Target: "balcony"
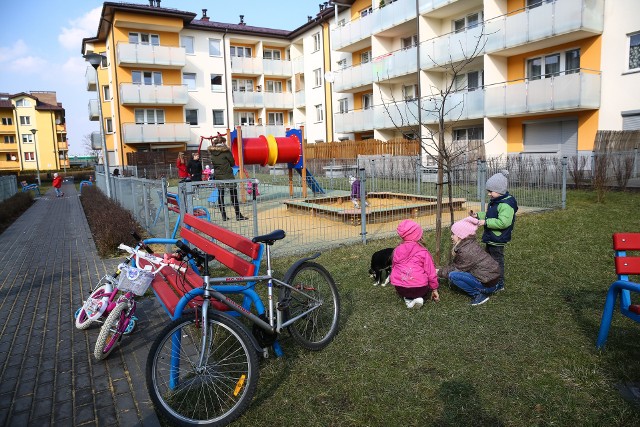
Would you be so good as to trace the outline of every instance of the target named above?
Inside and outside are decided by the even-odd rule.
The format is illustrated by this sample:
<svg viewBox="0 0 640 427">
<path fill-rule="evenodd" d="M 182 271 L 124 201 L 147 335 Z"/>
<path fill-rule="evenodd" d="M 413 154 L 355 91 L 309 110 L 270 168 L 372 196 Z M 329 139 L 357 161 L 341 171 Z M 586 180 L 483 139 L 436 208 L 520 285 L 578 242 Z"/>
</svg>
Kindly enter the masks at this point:
<svg viewBox="0 0 640 427">
<path fill-rule="evenodd" d="M 406 49 L 400 50 L 384 56 L 375 58 L 373 62 L 373 74 L 374 80 L 379 81 L 389 80 L 395 78 L 418 72 L 417 59 L 417 47 L 412 47 Z"/>
<path fill-rule="evenodd" d="M 293 62 L 293 70 L 294 74 L 303 73 L 304 73 L 304 57 L 300 56 L 302 57 L 295 58 L 292 62 Z"/>
<path fill-rule="evenodd" d="M 286 127 L 283 125 L 241 125 L 241 133 L 243 138 L 255 138 L 264 135 L 264 136 L 271 135 L 275 137 L 284 137 L 286 133 Z"/>
<path fill-rule="evenodd" d="M 102 137 L 100 132 L 99 131 L 95 131 L 91 133 L 91 149 L 94 150 L 102 150 Z"/>
<path fill-rule="evenodd" d="M 293 109 L 293 94 L 289 92 L 283 92 L 279 93 L 273 92 L 264 92 L 264 108 L 287 109 Z"/>
<path fill-rule="evenodd" d="M 96 70 L 91 66 L 87 66 L 85 71 L 86 89 L 88 91 L 96 91 L 97 89 L 97 83 Z"/>
<path fill-rule="evenodd" d="M 376 34 L 384 31 L 416 18 L 416 0 L 397 0 L 390 4 L 387 4 L 381 8 L 375 9 L 371 15 L 373 19 L 371 33 Z"/>
<path fill-rule="evenodd" d="M 16 133 L 16 128 L 13 124 L 9 125 L 4 125 L 0 124 L 0 134 L 10 134 L 15 135 Z"/>
<path fill-rule="evenodd" d="M 99 121 L 100 119 L 98 100 L 96 99 L 90 99 L 88 104 L 89 118 L 90 121 Z"/>
<path fill-rule="evenodd" d="M 374 110 L 370 108 L 365 110 L 356 110 L 344 113 L 338 113 L 334 115 L 334 121 L 335 131 L 338 133 L 347 133 L 369 131 L 374 129 Z"/>
<path fill-rule="evenodd" d="M 145 44 L 140 44 L 118 43 L 116 55 L 117 63 L 120 66 L 130 67 L 137 66 L 148 66 L 156 68 L 181 68 L 185 66 L 186 62 L 186 56 L 185 49 L 181 47 L 161 46 L 157 46 Z"/>
<path fill-rule="evenodd" d="M 409 126 L 416 126 L 418 123 L 418 104 L 417 100 L 410 100 L 406 101 L 401 101 L 379 105 L 374 107 L 374 114 L 375 128 L 379 129 L 390 128 L 401 128 Z"/>
<path fill-rule="evenodd" d="M 264 94 L 265 93 L 261 92 L 232 91 L 232 96 L 234 108 L 264 108 Z"/>
<path fill-rule="evenodd" d="M 288 77 L 292 76 L 292 62 L 288 60 L 275 60 L 263 59 L 263 74 L 270 76 L 275 76 Z"/>
<path fill-rule="evenodd" d="M 231 72 L 233 73 L 249 75 L 259 75 L 263 74 L 263 60 L 259 58 L 235 57 L 231 57 Z"/>
<path fill-rule="evenodd" d="M 485 34 L 481 25 L 458 33 L 450 33 L 422 42 L 420 45 L 421 69 L 436 69 L 446 65 L 484 54 Z"/>
<path fill-rule="evenodd" d="M 122 83 L 120 86 L 120 97 L 122 105 L 155 105 L 178 106 L 186 105 L 189 99 L 187 85 L 144 85 L 129 83 Z"/>
<path fill-rule="evenodd" d="M 190 139 L 190 125 L 186 123 L 143 124 L 125 123 L 123 126 L 123 142 L 126 144 L 137 144 L 142 143 L 146 144 L 174 142 L 188 142 Z"/>
<path fill-rule="evenodd" d="M 304 108 L 306 107 L 305 92 L 306 91 L 298 91 L 293 94 L 295 108 Z"/>
<path fill-rule="evenodd" d="M 535 80 L 522 80 L 515 82 L 510 82 L 486 87 L 485 113 L 487 117 L 509 117 L 552 112 L 557 111 L 596 109 L 600 107 L 600 74 L 596 72 L 588 72 L 584 70 L 578 73 L 566 74 Z"/>
<path fill-rule="evenodd" d="M 66 141 L 58 141 L 57 143 L 57 147 L 59 151 L 64 151 L 68 150 L 68 142 Z"/>
<path fill-rule="evenodd" d="M 420 15 L 422 15 L 431 12 L 449 4 L 457 2 L 459 0 L 419 0 L 419 11 Z"/>
<path fill-rule="evenodd" d="M 372 84 L 374 80 L 373 67 L 372 62 L 365 63 L 342 69 L 335 73 L 334 90 L 336 92 L 342 92 L 357 91 L 364 87 Z"/>
</svg>

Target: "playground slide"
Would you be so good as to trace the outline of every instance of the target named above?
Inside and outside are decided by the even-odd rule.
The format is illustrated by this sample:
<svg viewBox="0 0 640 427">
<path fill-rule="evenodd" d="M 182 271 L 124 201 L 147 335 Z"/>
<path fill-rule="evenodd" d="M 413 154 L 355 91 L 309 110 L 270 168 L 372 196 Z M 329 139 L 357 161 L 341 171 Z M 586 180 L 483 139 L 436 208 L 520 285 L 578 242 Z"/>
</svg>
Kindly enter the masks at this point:
<svg viewBox="0 0 640 427">
<path fill-rule="evenodd" d="M 325 194 L 324 190 L 308 169 L 306 171 L 306 178 L 307 184 L 311 189 L 314 194 Z M 297 166 L 293 168 L 302 176 L 302 167 L 297 167 Z"/>
</svg>

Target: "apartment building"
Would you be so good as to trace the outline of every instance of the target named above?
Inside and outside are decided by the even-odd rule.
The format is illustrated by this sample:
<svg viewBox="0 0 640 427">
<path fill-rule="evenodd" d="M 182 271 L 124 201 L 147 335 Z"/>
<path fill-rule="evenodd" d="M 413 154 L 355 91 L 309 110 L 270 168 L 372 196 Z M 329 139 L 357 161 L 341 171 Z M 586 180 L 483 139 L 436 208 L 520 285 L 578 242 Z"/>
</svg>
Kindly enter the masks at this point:
<svg viewBox="0 0 640 427">
<path fill-rule="evenodd" d="M 69 166 L 68 159 L 68 148 L 65 118 L 65 110 L 57 100 L 56 92 L 35 91 L 15 94 L 0 93 L 0 171 L 14 172 L 43 170 L 59 170 Z"/>
<path fill-rule="evenodd" d="M 343 139 L 423 138 L 442 132 L 448 141 L 483 140 L 486 154 L 569 155 L 591 152 L 597 130 L 639 129 L 640 125 L 640 25 L 632 18 L 640 13 L 640 2 L 626 0 L 594 0 L 342 0 L 319 4 L 319 12 L 293 31 L 254 27 L 241 14 L 237 24 L 211 22 L 204 8 L 199 19 L 195 13 L 161 7 L 153 0 L 147 4 L 104 3 L 96 38 L 83 39 L 82 53 L 96 52 L 105 55 L 97 73 L 87 67 L 87 89 L 100 95 L 89 103 L 90 119 L 98 120 L 101 106 L 110 166 L 126 165 L 126 153 L 136 151 L 193 149 L 199 145 L 201 137 L 214 135 L 241 125 L 244 136 L 283 135 L 286 128 L 304 126 L 306 140 L 311 143 Z M 96 147 L 100 147 L 100 134 L 96 134 Z"/>
</svg>

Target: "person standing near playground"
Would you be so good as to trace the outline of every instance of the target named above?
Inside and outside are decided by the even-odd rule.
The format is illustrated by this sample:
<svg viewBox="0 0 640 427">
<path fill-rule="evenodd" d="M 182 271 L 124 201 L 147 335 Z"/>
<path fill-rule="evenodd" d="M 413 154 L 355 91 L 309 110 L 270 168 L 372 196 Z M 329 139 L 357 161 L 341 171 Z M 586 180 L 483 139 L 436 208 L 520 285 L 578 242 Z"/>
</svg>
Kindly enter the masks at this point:
<svg viewBox="0 0 640 427">
<path fill-rule="evenodd" d="M 479 244 L 476 240 L 476 232 L 480 221 L 476 218 L 470 216 L 454 223 L 451 227 L 452 251 L 452 260 L 449 265 L 437 270 L 438 277 L 448 279 L 450 283 L 461 289 L 472 297 L 471 305 L 475 306 L 488 302 L 489 296 L 484 293 L 485 289 L 495 286 L 500 279 L 500 268 L 498 264 Z"/>
<path fill-rule="evenodd" d="M 206 165 L 204 170 L 203 173 L 203 179 L 204 181 L 208 181 L 210 180 L 210 176 L 212 172 L 210 165 Z"/>
<path fill-rule="evenodd" d="M 179 152 L 176 161 L 176 165 L 178 172 L 178 177 L 182 180 L 189 177 L 189 174 L 187 170 L 187 163 L 185 159 L 185 155 L 184 152 Z"/>
<path fill-rule="evenodd" d="M 435 266 L 431 255 L 421 242 L 423 231 L 420 225 L 412 220 L 403 220 L 398 224 L 397 231 L 403 242 L 393 250 L 390 281 L 395 287 L 397 293 L 403 298 L 407 308 L 420 308 L 424 303 L 424 299 L 429 292 L 432 301 L 439 302 L 438 281 Z"/>
<path fill-rule="evenodd" d="M 54 176 L 52 184 L 54 188 L 56 193 L 56 197 L 62 197 L 65 195 L 61 191 L 62 182 L 62 178 L 58 173 L 54 173 L 53 178 Z"/>
<path fill-rule="evenodd" d="M 494 287 L 485 289 L 484 292 L 488 294 L 494 293 L 504 289 L 504 250 L 506 245 L 511 239 L 515 223 L 518 206 L 516 199 L 507 191 L 508 185 L 508 170 L 503 170 L 489 177 L 486 183 L 486 189 L 490 198 L 486 212 L 471 213 L 471 215 L 480 220 L 479 225 L 484 227 L 484 231 L 482 237 L 482 242 L 486 245 L 486 250 L 498 264 L 500 268 L 500 279 Z"/>
<path fill-rule="evenodd" d="M 203 173 L 202 165 L 198 151 L 197 153 L 193 153 L 192 158 L 187 165 L 187 170 L 190 177 L 192 181 L 202 181 L 202 171 Z"/>
<path fill-rule="evenodd" d="M 233 168 L 235 161 L 229 147 L 226 145 L 224 137 L 218 137 L 213 140 L 213 144 L 208 148 L 211 158 L 214 180 L 231 180 L 235 179 L 233 172 Z M 216 186 L 218 187 L 218 206 L 222 216 L 223 222 L 229 220 L 226 214 L 224 198 L 225 198 L 225 189 L 228 188 L 236 216 L 236 220 L 239 221 L 249 219 L 240 212 L 237 189 L 236 183 L 230 182 Z"/>
</svg>

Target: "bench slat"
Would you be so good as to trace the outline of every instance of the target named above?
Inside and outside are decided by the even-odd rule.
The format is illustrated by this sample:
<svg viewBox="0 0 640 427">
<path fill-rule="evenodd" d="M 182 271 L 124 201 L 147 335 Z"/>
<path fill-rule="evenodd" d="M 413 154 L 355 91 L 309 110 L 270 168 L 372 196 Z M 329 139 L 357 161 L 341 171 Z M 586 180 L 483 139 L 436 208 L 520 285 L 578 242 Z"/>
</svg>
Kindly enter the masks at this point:
<svg viewBox="0 0 640 427">
<path fill-rule="evenodd" d="M 627 251 L 640 250 L 640 233 L 613 233 L 613 249 L 619 251 Z"/>
<path fill-rule="evenodd" d="M 181 231 L 181 237 L 185 239 L 196 247 L 213 256 L 221 263 L 233 271 L 242 276 L 249 276 L 253 275 L 255 269 L 253 264 L 243 259 L 239 256 L 230 252 L 222 247 L 188 229 L 184 228 Z"/>
<path fill-rule="evenodd" d="M 190 214 L 185 215 L 184 223 L 206 234 L 216 240 L 246 255 L 254 260 L 259 256 L 260 246 L 258 243 L 253 243 L 250 239 L 219 226 L 198 218 Z"/>
<path fill-rule="evenodd" d="M 616 273 L 619 275 L 640 275 L 640 257 L 629 257 L 626 256 L 622 257 L 615 257 L 615 261 Z"/>
</svg>

